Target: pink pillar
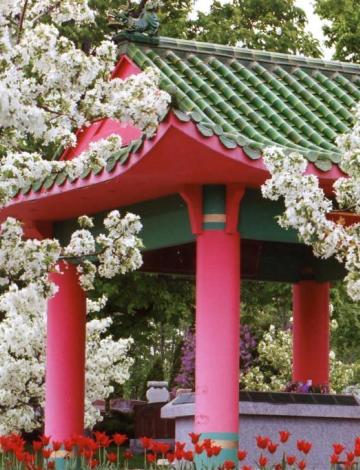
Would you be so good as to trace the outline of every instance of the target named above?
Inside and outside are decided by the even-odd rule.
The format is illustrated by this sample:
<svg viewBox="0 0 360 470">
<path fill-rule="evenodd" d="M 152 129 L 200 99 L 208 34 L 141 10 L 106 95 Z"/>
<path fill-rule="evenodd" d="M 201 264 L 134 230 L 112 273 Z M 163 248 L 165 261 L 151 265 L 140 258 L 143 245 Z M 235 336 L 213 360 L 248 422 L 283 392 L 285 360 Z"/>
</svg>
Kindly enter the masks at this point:
<svg viewBox="0 0 360 470">
<path fill-rule="evenodd" d="M 195 431 L 207 436 L 211 435 L 218 439 L 227 439 L 226 434 L 233 434 L 237 439 L 239 427 L 239 335 L 240 323 L 239 319 L 240 305 L 240 237 L 238 233 L 227 233 L 223 230 L 206 230 L 197 236 L 196 311 L 196 396 Z"/>
<path fill-rule="evenodd" d="M 85 353 L 86 297 L 78 281 L 78 276 L 74 265 L 61 262 L 60 266 L 62 274 L 56 273 L 51 274 L 51 280 L 59 286 L 59 291 L 48 303 L 46 369 L 45 427 L 45 434 L 50 436 L 54 440 L 63 440 L 69 438 L 74 434 L 82 434 L 84 429 L 84 402 L 85 380 Z"/>
<path fill-rule="evenodd" d="M 293 286 L 293 381 L 298 382 L 304 382 L 310 378 L 314 385 L 325 384 L 329 384 L 329 295 L 330 287 L 328 282 L 320 283 L 313 281 L 302 281 Z"/>
</svg>

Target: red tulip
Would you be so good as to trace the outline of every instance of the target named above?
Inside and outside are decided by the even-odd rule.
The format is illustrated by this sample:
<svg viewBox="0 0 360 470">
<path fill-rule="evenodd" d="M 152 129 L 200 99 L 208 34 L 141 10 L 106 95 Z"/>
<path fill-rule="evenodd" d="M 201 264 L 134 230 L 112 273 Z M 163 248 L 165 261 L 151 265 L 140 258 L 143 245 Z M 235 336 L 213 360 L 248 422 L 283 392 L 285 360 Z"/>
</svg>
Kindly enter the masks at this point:
<svg viewBox="0 0 360 470">
<path fill-rule="evenodd" d="M 296 461 L 296 457 L 293 455 L 289 455 L 286 457 L 286 461 L 288 465 L 294 465 L 295 461 Z"/>
<path fill-rule="evenodd" d="M 36 452 L 40 451 L 42 449 L 43 445 L 42 441 L 33 441 L 32 444 L 33 450 Z"/>
<path fill-rule="evenodd" d="M 175 456 L 178 461 L 182 460 L 184 455 L 184 450 L 180 449 L 175 449 Z"/>
<path fill-rule="evenodd" d="M 241 470 L 253 470 L 251 466 L 245 465 L 242 467 L 241 466 Z"/>
<path fill-rule="evenodd" d="M 304 453 L 304 454 L 308 454 L 312 446 L 313 445 L 309 442 L 304 440 L 298 440 L 297 442 L 297 446 L 298 450 Z"/>
<path fill-rule="evenodd" d="M 115 433 L 113 436 L 113 441 L 117 446 L 121 446 L 128 438 L 125 434 Z"/>
<path fill-rule="evenodd" d="M 116 463 L 117 461 L 117 455 L 115 453 L 111 452 L 109 453 L 107 453 L 106 456 L 107 460 L 111 463 Z"/>
<path fill-rule="evenodd" d="M 179 450 L 183 451 L 185 447 L 185 443 L 177 442 L 175 444 L 175 450 Z"/>
<path fill-rule="evenodd" d="M 330 463 L 333 464 L 337 464 L 339 461 L 339 455 L 337 454 L 332 454 L 330 458 Z"/>
<path fill-rule="evenodd" d="M 42 435 L 40 438 L 41 442 L 42 440 L 43 446 L 47 446 L 48 445 L 50 441 L 50 437 L 45 435 Z"/>
<path fill-rule="evenodd" d="M 73 444 L 72 440 L 64 440 L 64 448 L 67 452 L 71 452 L 73 448 Z"/>
<path fill-rule="evenodd" d="M 49 459 L 51 455 L 52 451 L 49 449 L 43 449 L 42 452 L 42 454 L 45 459 Z"/>
<path fill-rule="evenodd" d="M 94 434 L 96 443 L 100 446 L 98 447 L 107 448 L 111 443 L 111 439 L 107 436 L 105 432 L 95 431 Z"/>
<path fill-rule="evenodd" d="M 126 450 L 123 454 L 124 459 L 126 460 L 130 460 L 134 457 L 133 453 L 129 450 Z"/>
<path fill-rule="evenodd" d="M 213 455 L 213 451 L 211 447 L 206 447 L 208 448 L 205 448 L 206 453 L 208 458 L 211 458 Z"/>
<path fill-rule="evenodd" d="M 147 454 L 146 457 L 147 462 L 152 463 L 156 461 L 156 455 L 151 453 L 149 454 Z"/>
<path fill-rule="evenodd" d="M 56 451 L 60 450 L 62 445 L 63 444 L 59 441 L 53 441 L 52 444 L 53 450 Z"/>
<path fill-rule="evenodd" d="M 174 462 L 175 458 L 175 457 L 174 453 L 167 452 L 169 453 L 166 454 L 166 458 L 170 464 L 171 463 Z"/>
<path fill-rule="evenodd" d="M 54 461 L 50 461 L 48 462 L 47 463 L 47 470 L 54 470 L 55 468 L 55 463 Z"/>
<path fill-rule="evenodd" d="M 247 455 L 247 452 L 244 450 L 238 450 L 238 460 L 241 461 L 245 459 Z"/>
<path fill-rule="evenodd" d="M 220 453 L 222 449 L 222 447 L 220 446 L 212 446 L 212 452 L 213 456 L 218 456 Z"/>
<path fill-rule="evenodd" d="M 280 431 L 279 430 L 279 434 L 281 443 L 286 443 L 288 441 L 290 434 L 288 431 L 284 430 Z"/>
<path fill-rule="evenodd" d="M 354 460 L 355 456 L 356 455 L 352 452 L 348 452 L 346 453 L 348 462 L 352 462 Z"/>
<path fill-rule="evenodd" d="M 306 463 L 304 460 L 300 460 L 302 461 L 298 462 L 298 466 L 299 470 L 303 470 L 305 469 L 307 464 Z"/>
<path fill-rule="evenodd" d="M 339 443 L 334 443 L 333 446 L 334 453 L 337 455 L 340 455 L 345 448 L 346 447 Z"/>
<path fill-rule="evenodd" d="M 151 446 L 153 442 L 154 441 L 150 438 L 145 437 L 141 437 L 140 440 L 141 443 L 143 448 L 145 449 L 149 449 Z"/>
<path fill-rule="evenodd" d="M 187 461 L 192 462 L 193 460 L 193 452 L 191 451 L 185 451 L 184 454 L 184 459 Z"/>
<path fill-rule="evenodd" d="M 228 470 L 236 469 L 235 468 L 235 463 L 232 461 L 225 461 L 223 464 L 223 469 Z"/>
<path fill-rule="evenodd" d="M 90 464 L 90 468 L 94 468 L 98 466 L 99 465 L 99 461 L 95 459 L 93 459 L 89 461 L 88 464 L 89 466 Z"/>
<path fill-rule="evenodd" d="M 266 449 L 269 439 L 268 437 L 264 437 L 259 435 L 256 438 L 257 446 L 262 449 Z"/>
<path fill-rule="evenodd" d="M 266 466 L 268 461 L 267 457 L 266 457 L 261 454 L 258 460 L 259 465 L 260 467 L 264 467 Z"/>
<path fill-rule="evenodd" d="M 204 449 L 203 445 L 195 444 L 194 449 L 196 454 L 200 454 L 202 453 Z"/>
<path fill-rule="evenodd" d="M 189 435 L 191 439 L 192 444 L 194 444 L 194 445 L 198 443 L 200 438 L 201 434 L 197 434 L 192 432 L 190 433 L 189 434 Z"/>
<path fill-rule="evenodd" d="M 169 451 L 170 447 L 170 445 L 165 443 L 156 443 L 156 452 L 160 453 L 161 454 L 165 454 Z M 155 452 L 155 442 L 153 448 Z"/>
<path fill-rule="evenodd" d="M 276 452 L 278 445 L 279 444 L 276 444 L 269 440 L 268 443 L 268 444 L 267 448 L 270 453 L 273 454 Z"/>
</svg>

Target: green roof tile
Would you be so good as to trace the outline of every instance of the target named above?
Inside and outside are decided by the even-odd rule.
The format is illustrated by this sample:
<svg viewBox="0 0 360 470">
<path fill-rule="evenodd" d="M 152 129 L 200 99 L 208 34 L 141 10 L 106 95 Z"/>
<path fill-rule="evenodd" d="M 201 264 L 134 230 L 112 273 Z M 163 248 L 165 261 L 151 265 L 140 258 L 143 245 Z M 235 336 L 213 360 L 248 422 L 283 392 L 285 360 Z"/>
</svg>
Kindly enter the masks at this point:
<svg viewBox="0 0 360 470">
<path fill-rule="evenodd" d="M 352 125 L 353 114 L 352 109 L 360 98 L 360 65 L 301 57 L 169 38 L 159 38 L 155 41 L 142 36 L 129 34 L 119 45 L 121 53 L 126 53 L 139 67 L 155 66 L 161 71 L 162 77 L 161 87 L 172 90 L 172 96 L 176 95 L 175 113 L 181 121 L 193 120 L 204 137 L 217 135 L 225 147 L 230 149 L 240 146 L 251 159 L 260 158 L 263 146 L 278 144 L 288 150 L 299 150 L 322 171 L 327 171 L 341 160 L 335 142 L 337 135 L 348 131 Z"/>
</svg>

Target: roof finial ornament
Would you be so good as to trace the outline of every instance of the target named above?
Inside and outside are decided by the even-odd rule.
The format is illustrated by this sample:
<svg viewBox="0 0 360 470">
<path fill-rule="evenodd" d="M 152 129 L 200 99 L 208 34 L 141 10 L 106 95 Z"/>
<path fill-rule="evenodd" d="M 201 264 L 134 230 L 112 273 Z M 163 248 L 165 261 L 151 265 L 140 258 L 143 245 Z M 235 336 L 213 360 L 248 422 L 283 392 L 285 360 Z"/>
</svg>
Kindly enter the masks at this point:
<svg viewBox="0 0 360 470">
<path fill-rule="evenodd" d="M 129 0 L 127 8 L 116 12 L 112 11 L 109 16 L 111 26 L 118 31 L 122 32 L 146 34 L 150 36 L 154 36 L 158 34 L 160 23 L 157 12 L 161 5 L 161 0 L 142 0 L 136 4 Z"/>
</svg>

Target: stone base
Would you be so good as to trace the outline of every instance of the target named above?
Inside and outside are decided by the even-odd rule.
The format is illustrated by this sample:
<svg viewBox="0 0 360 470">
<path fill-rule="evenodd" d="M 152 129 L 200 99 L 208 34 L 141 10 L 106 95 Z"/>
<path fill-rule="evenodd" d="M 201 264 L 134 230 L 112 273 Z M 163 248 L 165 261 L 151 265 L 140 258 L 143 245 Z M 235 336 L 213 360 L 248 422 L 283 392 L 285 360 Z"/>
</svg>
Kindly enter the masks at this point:
<svg viewBox="0 0 360 470">
<path fill-rule="evenodd" d="M 339 442 L 346 446 L 349 450 L 353 448 L 355 436 L 360 435 L 360 406 L 355 398 L 346 405 L 336 404 L 308 404 L 256 402 L 244 401 L 239 406 L 240 421 L 239 440 L 239 448 L 244 449 L 249 453 L 246 460 L 241 463 L 253 466 L 260 454 L 260 450 L 256 446 L 256 435 L 268 436 L 275 443 L 279 442 L 279 430 L 288 430 L 291 434 L 288 443 L 279 445 L 278 451 L 270 458 L 270 463 L 279 462 L 284 451 L 290 455 L 295 455 L 299 460 L 304 458 L 308 464 L 308 468 L 319 470 L 330 469 L 329 458 L 332 453 L 332 443 Z M 188 433 L 193 431 L 194 423 L 194 395 L 192 394 L 186 397 L 182 396 L 182 404 L 177 404 L 177 398 L 162 408 L 162 418 L 174 418 L 176 422 L 176 440 L 187 443 L 189 448 L 192 448 Z M 307 457 L 297 450 L 296 442 L 299 438 L 312 442 L 313 446 Z M 262 451 L 268 458 L 270 453 Z"/>
</svg>

